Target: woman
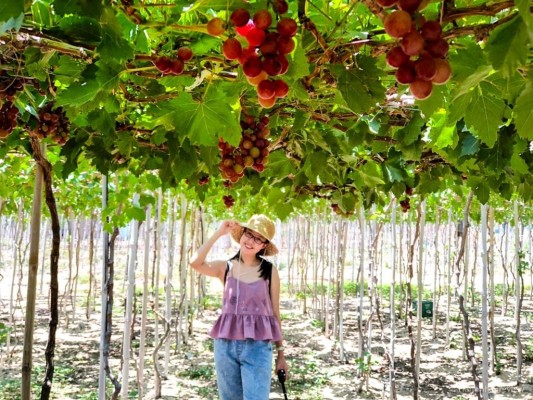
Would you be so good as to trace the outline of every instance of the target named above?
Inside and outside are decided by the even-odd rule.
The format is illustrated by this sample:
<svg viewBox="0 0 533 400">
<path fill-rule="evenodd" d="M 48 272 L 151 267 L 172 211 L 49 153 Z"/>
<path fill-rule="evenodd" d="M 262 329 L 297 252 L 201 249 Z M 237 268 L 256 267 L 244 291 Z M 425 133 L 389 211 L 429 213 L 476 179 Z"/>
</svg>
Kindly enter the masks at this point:
<svg viewBox="0 0 533 400">
<path fill-rule="evenodd" d="M 272 360 L 272 342 L 276 344 L 276 371 L 283 370 L 288 371 L 288 366 L 285 360 L 279 308 L 280 282 L 278 271 L 270 262 L 262 257 L 276 254 L 278 250 L 272 241 L 275 231 L 275 224 L 264 215 L 254 215 L 247 223 L 241 224 L 235 221 L 224 221 L 217 230 L 196 252 L 191 258 L 190 265 L 199 273 L 218 278 L 224 283 L 224 291 L 222 312 L 209 334 L 215 339 L 214 354 L 220 400 L 268 400 L 270 391 Z M 231 260 L 205 261 L 207 254 L 218 239 L 228 233 L 239 243 L 240 249 Z"/>
</svg>

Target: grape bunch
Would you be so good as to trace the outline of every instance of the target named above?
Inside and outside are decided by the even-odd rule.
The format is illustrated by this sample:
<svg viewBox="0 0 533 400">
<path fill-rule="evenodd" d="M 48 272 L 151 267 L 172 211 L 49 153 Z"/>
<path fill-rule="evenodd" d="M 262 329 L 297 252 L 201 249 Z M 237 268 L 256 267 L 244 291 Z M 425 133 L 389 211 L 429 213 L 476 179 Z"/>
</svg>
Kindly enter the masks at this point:
<svg viewBox="0 0 533 400">
<path fill-rule="evenodd" d="M 186 46 L 182 46 L 177 50 L 176 57 L 160 56 L 155 57 L 152 61 L 156 68 L 164 75 L 180 75 L 184 72 L 185 68 L 185 62 L 189 61 L 193 57 L 193 53 L 191 49 Z"/>
<path fill-rule="evenodd" d="M 198 184 L 201 186 L 208 184 L 210 179 L 208 175 L 203 175 L 205 176 L 201 176 L 198 181 Z"/>
<path fill-rule="evenodd" d="M 6 138 L 13 130 L 17 125 L 17 119 L 19 112 L 18 108 L 10 101 L 6 101 L 0 108 L 0 139 Z"/>
<path fill-rule="evenodd" d="M 259 104 L 265 108 L 271 108 L 275 104 L 277 99 L 285 97 L 289 89 L 288 84 L 282 79 L 276 78 L 285 74 L 290 66 L 287 57 L 294 49 L 295 45 L 294 37 L 298 28 L 296 21 L 289 17 L 281 17 L 288 9 L 288 3 L 284 0 L 275 0 L 272 5 L 274 12 L 280 17 L 274 27 L 272 14 L 266 9 L 258 10 L 252 17 L 247 9 L 241 8 L 234 10 L 230 17 L 230 21 L 237 34 L 226 39 L 222 45 L 222 52 L 226 59 L 238 61 L 248 82 L 256 88 Z M 207 24 L 207 30 L 211 35 L 218 36 L 225 32 L 225 22 L 219 18 L 214 18 Z"/>
<path fill-rule="evenodd" d="M 227 209 L 231 208 L 234 205 L 235 201 L 235 200 L 232 195 L 224 195 L 223 197 L 223 201 Z"/>
<path fill-rule="evenodd" d="M 399 201 L 402 212 L 407 213 L 410 209 L 410 199 L 411 198 L 407 197 Z"/>
<path fill-rule="evenodd" d="M 222 177 L 232 183 L 238 182 L 244 175 L 245 168 L 251 168 L 258 172 L 263 172 L 268 161 L 270 140 L 268 138 L 270 134 L 269 123 L 269 116 L 264 116 L 256 121 L 254 117 L 247 114 L 241 122 L 242 136 L 238 147 L 234 147 L 230 145 L 222 139 L 219 140 L 219 147 L 221 154 L 221 160 L 219 167 Z"/>
<path fill-rule="evenodd" d="M 10 102 L 14 100 L 15 96 L 18 91 L 22 91 L 24 87 L 24 79 L 16 77 L 8 76 L 4 73 L 6 72 L 2 70 L 0 72 L 0 100 L 6 100 Z"/>
<path fill-rule="evenodd" d="M 387 64 L 396 69 L 396 80 L 401 84 L 408 84 L 412 95 L 417 99 L 422 100 L 427 98 L 432 94 L 433 84 L 439 85 L 445 84 L 451 76 L 451 68 L 449 63 L 446 59 L 450 45 L 442 36 L 442 27 L 440 23 L 434 20 L 426 21 L 424 17 L 417 13 L 423 5 L 422 0 L 375 0 L 383 7 L 391 7 L 395 5 L 399 8 L 387 15 L 384 20 L 384 26 L 386 33 L 399 41 L 397 46 L 393 47 L 386 55 Z"/>
<path fill-rule="evenodd" d="M 36 133 L 37 137 L 42 139 L 48 137 L 49 137 L 58 144 L 61 145 L 65 144 L 69 137 L 70 127 L 70 122 L 61 106 L 53 110 L 52 111 L 53 104 L 49 103 L 47 106 L 39 110 L 38 117 L 38 121 Z"/>
</svg>

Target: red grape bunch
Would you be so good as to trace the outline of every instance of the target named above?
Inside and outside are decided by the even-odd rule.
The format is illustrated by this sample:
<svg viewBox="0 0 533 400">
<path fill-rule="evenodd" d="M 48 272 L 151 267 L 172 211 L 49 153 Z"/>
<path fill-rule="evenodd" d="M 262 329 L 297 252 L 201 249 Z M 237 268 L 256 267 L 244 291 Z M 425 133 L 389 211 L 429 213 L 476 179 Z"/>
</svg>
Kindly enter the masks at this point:
<svg viewBox="0 0 533 400">
<path fill-rule="evenodd" d="M 70 127 L 70 122 L 61 106 L 53 110 L 52 111 L 53 104 L 49 103 L 47 106 L 39 110 L 39 116 L 36 134 L 40 139 L 49 137 L 58 144 L 61 145 L 65 144 L 69 137 Z"/>
<path fill-rule="evenodd" d="M 0 70 L 0 100 L 13 101 L 17 92 L 23 90 L 24 86 L 24 79 L 22 78 L 14 77 L 6 75 L 5 71 Z"/>
<path fill-rule="evenodd" d="M 19 112 L 18 108 L 10 101 L 6 101 L 0 108 L 0 139 L 6 138 L 13 130 L 17 125 L 17 119 Z"/>
<path fill-rule="evenodd" d="M 277 99 L 285 97 L 289 89 L 288 85 L 284 80 L 275 78 L 283 75 L 287 72 L 289 65 L 287 57 L 295 48 L 295 43 L 293 38 L 297 32 L 298 26 L 295 20 L 289 17 L 280 17 L 288 11 L 288 3 L 284 0 L 274 0 L 272 6 L 274 11 L 280 18 L 275 25 L 271 12 L 265 9 L 258 10 L 252 17 L 245 8 L 240 8 L 233 11 L 230 17 L 230 21 L 237 34 L 226 39 L 222 45 L 222 52 L 227 60 L 237 60 L 242 67 L 243 73 L 250 84 L 256 87 L 259 104 L 265 108 L 270 108 L 275 104 Z M 211 35 L 220 36 L 225 30 L 224 22 L 219 18 L 214 18 L 207 24 L 207 30 Z"/>
<path fill-rule="evenodd" d="M 432 92 L 433 84 L 439 85 L 447 82 L 451 75 L 451 68 L 449 63 L 446 59 L 450 45 L 442 36 L 442 25 L 437 21 L 426 21 L 424 17 L 417 13 L 423 6 L 423 0 L 375 0 L 383 7 L 391 7 L 395 5 L 399 8 L 387 15 L 384 20 L 384 26 L 386 33 L 399 41 L 398 45 L 392 48 L 387 54 L 386 59 L 388 65 L 396 69 L 396 80 L 401 84 L 409 84 L 412 95 L 417 99 L 422 100 L 428 98 Z"/>
<path fill-rule="evenodd" d="M 402 212 L 407 213 L 410 209 L 410 199 L 411 198 L 407 197 L 399 201 Z"/>
<path fill-rule="evenodd" d="M 200 177 L 198 181 L 198 184 L 201 186 L 205 185 L 209 183 L 210 179 L 208 175 L 204 175 Z"/>
<path fill-rule="evenodd" d="M 268 161 L 270 140 L 268 138 L 270 134 L 269 123 L 269 119 L 266 115 L 256 121 L 254 117 L 247 114 L 241 122 L 242 136 L 238 147 L 234 147 L 230 145 L 222 139 L 219 140 L 219 147 L 221 154 L 221 160 L 219 167 L 222 177 L 234 184 L 244 176 L 245 168 L 251 168 L 258 172 L 263 172 Z"/>
<path fill-rule="evenodd" d="M 223 201 L 227 209 L 231 208 L 234 205 L 235 201 L 235 200 L 232 195 L 224 195 L 223 197 Z"/>
<path fill-rule="evenodd" d="M 183 46 L 177 50 L 176 57 L 158 56 L 152 59 L 152 61 L 156 68 L 164 75 L 180 75 L 184 72 L 185 68 L 185 63 L 193 58 L 193 53 L 189 47 Z"/>
</svg>

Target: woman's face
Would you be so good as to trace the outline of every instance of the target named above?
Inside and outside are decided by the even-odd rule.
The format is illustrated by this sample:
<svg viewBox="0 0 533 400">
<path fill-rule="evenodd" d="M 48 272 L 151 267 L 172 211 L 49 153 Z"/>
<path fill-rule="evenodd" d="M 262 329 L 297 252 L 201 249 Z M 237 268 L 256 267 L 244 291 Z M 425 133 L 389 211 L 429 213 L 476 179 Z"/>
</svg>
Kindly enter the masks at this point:
<svg viewBox="0 0 533 400">
<path fill-rule="evenodd" d="M 255 254 L 265 248 L 267 244 L 267 240 L 262 236 L 256 232 L 250 230 L 245 228 L 240 240 L 241 252 L 249 254 Z"/>
</svg>

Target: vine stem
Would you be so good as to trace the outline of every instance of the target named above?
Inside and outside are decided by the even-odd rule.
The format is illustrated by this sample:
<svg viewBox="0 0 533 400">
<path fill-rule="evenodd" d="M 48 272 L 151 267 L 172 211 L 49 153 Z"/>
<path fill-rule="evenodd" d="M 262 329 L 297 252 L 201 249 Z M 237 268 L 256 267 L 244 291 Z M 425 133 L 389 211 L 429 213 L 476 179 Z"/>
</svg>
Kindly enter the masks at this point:
<svg viewBox="0 0 533 400">
<path fill-rule="evenodd" d="M 50 396 L 54 372 L 54 361 L 56 338 L 56 333 L 59 319 L 58 304 L 58 295 L 59 291 L 58 276 L 58 268 L 60 245 L 60 226 L 59 219 L 55 197 L 53 192 L 52 175 L 52 166 L 41 150 L 39 140 L 34 134 L 30 134 L 30 139 L 34 160 L 40 165 L 42 169 L 45 188 L 45 195 L 46 203 L 49 209 L 52 229 L 52 245 L 50 257 L 50 315 L 48 340 L 45 352 L 46 365 L 45 376 L 41 386 L 41 400 L 47 400 Z"/>
</svg>

